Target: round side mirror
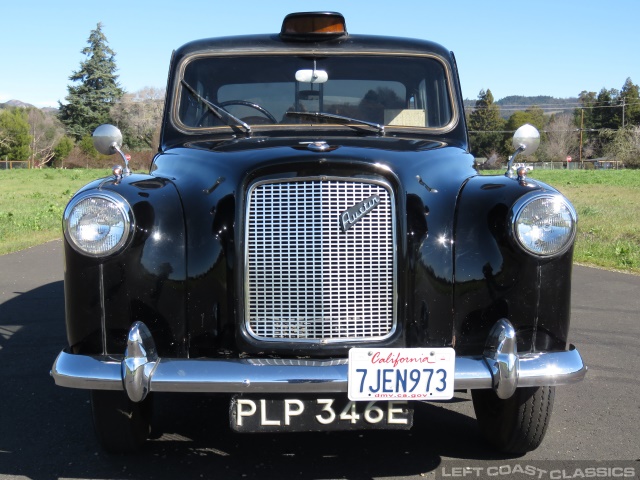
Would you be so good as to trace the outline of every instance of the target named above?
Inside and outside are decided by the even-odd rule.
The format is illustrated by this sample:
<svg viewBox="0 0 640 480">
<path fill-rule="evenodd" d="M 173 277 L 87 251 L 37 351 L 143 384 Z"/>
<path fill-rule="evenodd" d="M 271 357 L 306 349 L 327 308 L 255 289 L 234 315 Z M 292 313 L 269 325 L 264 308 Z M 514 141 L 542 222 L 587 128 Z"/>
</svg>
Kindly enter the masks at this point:
<svg viewBox="0 0 640 480">
<path fill-rule="evenodd" d="M 118 149 L 122 147 L 123 138 L 120 130 L 115 126 L 108 124 L 103 124 L 96 128 L 92 136 L 94 146 L 99 153 L 106 155 L 112 155 L 118 152 Z"/>
<path fill-rule="evenodd" d="M 520 152 L 524 155 L 530 155 L 536 151 L 540 143 L 540 135 L 538 130 L 533 126 L 529 124 L 525 124 L 518 128 L 514 134 L 512 144 L 514 149 L 518 150 L 519 148 L 524 147 L 524 151 Z"/>
</svg>

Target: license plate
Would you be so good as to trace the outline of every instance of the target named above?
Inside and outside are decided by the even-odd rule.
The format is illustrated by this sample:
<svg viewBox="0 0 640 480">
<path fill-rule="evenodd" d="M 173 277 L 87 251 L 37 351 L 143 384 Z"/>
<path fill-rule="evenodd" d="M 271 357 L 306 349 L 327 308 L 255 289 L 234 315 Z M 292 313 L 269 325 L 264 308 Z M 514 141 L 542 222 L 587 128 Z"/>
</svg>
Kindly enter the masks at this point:
<svg viewBox="0 0 640 480">
<path fill-rule="evenodd" d="M 413 423 L 413 410 L 403 401 L 381 402 L 352 402 L 343 396 L 337 397 L 325 396 L 312 398 L 308 396 L 286 397 L 260 397 L 234 396 L 231 401 L 230 412 L 230 425 L 233 430 L 240 432 L 285 432 L 386 429 L 406 430 L 411 428 Z"/>
<path fill-rule="evenodd" d="M 348 398 L 353 401 L 370 400 L 445 400 L 453 397 L 455 366 L 455 350 L 451 348 L 352 348 L 349 352 L 348 383 Z"/>
</svg>

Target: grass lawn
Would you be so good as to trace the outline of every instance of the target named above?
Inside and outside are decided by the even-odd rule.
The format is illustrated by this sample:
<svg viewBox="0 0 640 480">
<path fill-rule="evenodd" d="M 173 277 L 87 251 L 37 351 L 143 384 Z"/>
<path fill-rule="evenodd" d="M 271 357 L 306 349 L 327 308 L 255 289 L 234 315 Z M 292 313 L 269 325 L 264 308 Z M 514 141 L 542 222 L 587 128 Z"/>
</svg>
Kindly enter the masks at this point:
<svg viewBox="0 0 640 480">
<path fill-rule="evenodd" d="M 529 175 L 557 188 L 572 201 L 579 215 L 578 233 L 574 257 L 575 262 L 640 274 L 640 170 L 571 170 L 535 170 Z M 65 170 L 43 169 L 39 170 L 18 170 L 0 171 L 0 254 L 5 254 L 61 237 L 61 216 L 66 203 L 79 188 L 90 181 L 110 174 L 110 170 Z"/>
<path fill-rule="evenodd" d="M 62 213 L 69 199 L 79 188 L 90 181 L 110 174 L 110 170 L 94 170 L 76 169 L 72 170 L 50 169 L 16 170 L 0 170 L 0 255 L 30 247 L 55 239 L 62 238 Z"/>
<path fill-rule="evenodd" d="M 530 176 L 553 186 L 565 195 L 574 205 L 578 214 L 578 231 L 574 256 L 574 260 L 579 263 L 620 270 L 640 274 L 640 170 L 534 170 Z"/>
</svg>

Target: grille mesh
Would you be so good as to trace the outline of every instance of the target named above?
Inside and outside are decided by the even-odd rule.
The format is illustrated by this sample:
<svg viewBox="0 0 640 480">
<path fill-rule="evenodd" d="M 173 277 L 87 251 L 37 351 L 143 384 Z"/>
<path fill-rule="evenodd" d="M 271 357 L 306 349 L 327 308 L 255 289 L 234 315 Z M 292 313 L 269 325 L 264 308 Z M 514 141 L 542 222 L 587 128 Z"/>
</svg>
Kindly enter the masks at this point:
<svg viewBox="0 0 640 480">
<path fill-rule="evenodd" d="M 247 226 L 247 269 L 246 322 L 249 332 L 256 338 L 270 341 L 365 340 L 384 338 L 392 333 L 394 324 L 393 299 L 394 283 L 393 209 L 391 195 L 386 187 L 375 183 L 355 182 L 351 180 L 314 180 L 262 183 L 253 187 L 249 194 Z M 341 213 L 373 195 L 379 195 L 380 204 L 346 232 L 341 231 L 339 220 Z"/>
</svg>

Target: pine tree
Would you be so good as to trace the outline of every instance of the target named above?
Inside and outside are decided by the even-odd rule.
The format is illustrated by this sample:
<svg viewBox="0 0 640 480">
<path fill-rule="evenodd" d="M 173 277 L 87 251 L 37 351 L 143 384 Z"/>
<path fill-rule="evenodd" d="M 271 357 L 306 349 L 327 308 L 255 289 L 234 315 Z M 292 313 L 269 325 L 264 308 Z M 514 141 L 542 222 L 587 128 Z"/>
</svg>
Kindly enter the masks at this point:
<svg viewBox="0 0 640 480">
<path fill-rule="evenodd" d="M 623 108 L 623 126 L 631 126 L 640 124 L 640 90 L 638 85 L 633 84 L 631 78 L 627 78 L 620 93 L 620 99 L 623 103 L 622 110 Z"/>
<path fill-rule="evenodd" d="M 608 89 L 602 88 L 597 97 L 596 98 L 596 107 L 594 114 L 595 125 L 596 129 L 608 129 L 617 130 L 622 124 L 622 111 L 621 104 L 619 101 L 619 91 L 616 89 Z"/>
<path fill-rule="evenodd" d="M 584 150 L 590 152 L 582 157 L 588 157 L 594 154 L 600 154 L 598 138 L 600 133 L 596 130 L 598 128 L 596 110 L 596 92 L 583 91 L 579 95 L 578 100 L 581 107 L 574 109 L 574 123 L 582 129 L 582 144 L 586 146 Z"/>
<path fill-rule="evenodd" d="M 500 153 L 502 149 L 504 122 L 500 115 L 500 107 L 494 103 L 494 99 L 490 90 L 485 91 L 481 90 L 476 101 L 475 108 L 469 115 L 468 127 L 470 132 L 471 148 L 471 152 L 477 157 L 489 157 L 493 153 Z"/>
<path fill-rule="evenodd" d="M 68 94 L 65 98 L 66 104 L 60 103 L 59 118 L 65 126 L 68 135 L 78 140 L 91 133 L 98 125 L 109 122 L 109 112 L 114 103 L 123 96 L 124 92 L 120 87 L 117 81 L 115 57 L 115 53 L 108 45 L 107 39 L 102 30 L 102 24 L 98 23 L 96 29 L 92 30 L 87 41 L 88 45 L 80 52 L 87 57 L 80 65 L 79 70 L 72 73 L 69 79 L 77 84 L 68 86 Z"/>
</svg>

